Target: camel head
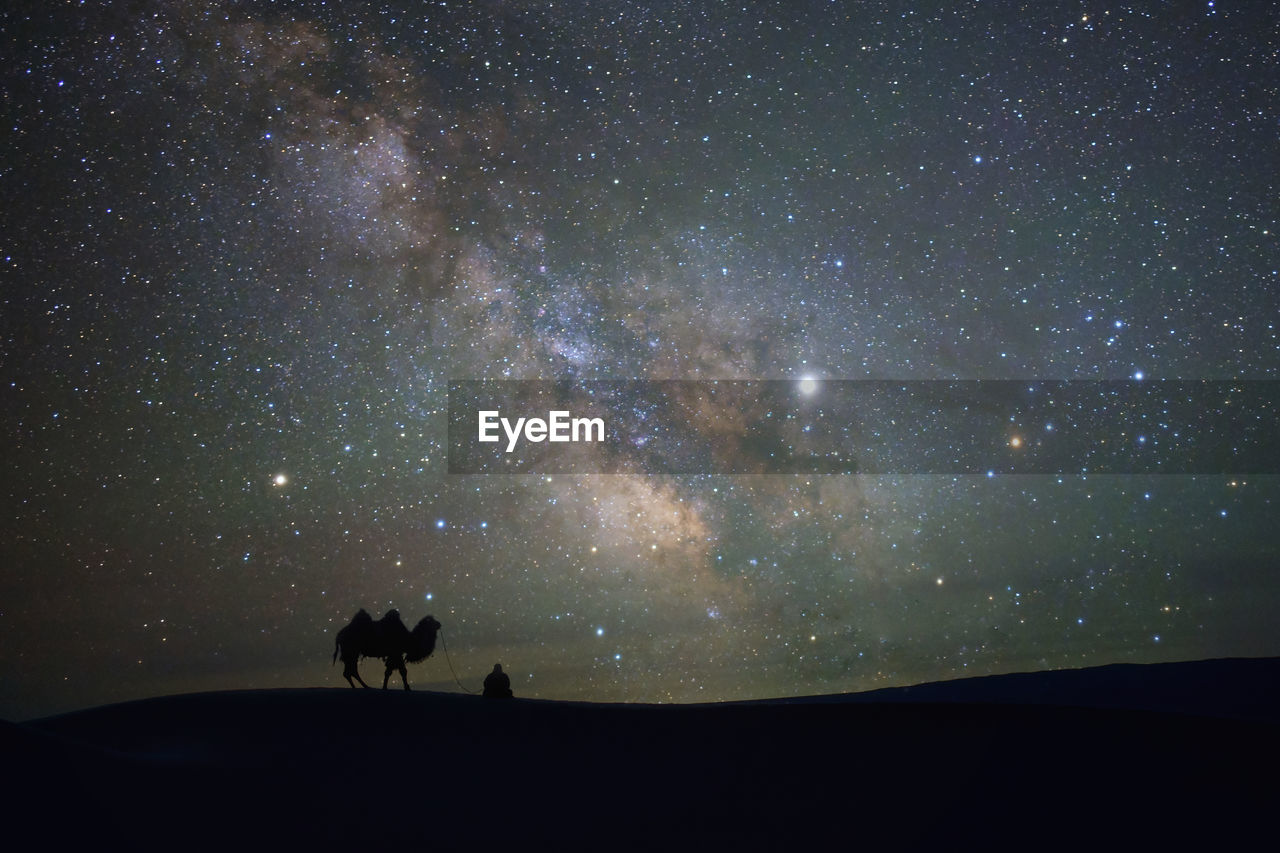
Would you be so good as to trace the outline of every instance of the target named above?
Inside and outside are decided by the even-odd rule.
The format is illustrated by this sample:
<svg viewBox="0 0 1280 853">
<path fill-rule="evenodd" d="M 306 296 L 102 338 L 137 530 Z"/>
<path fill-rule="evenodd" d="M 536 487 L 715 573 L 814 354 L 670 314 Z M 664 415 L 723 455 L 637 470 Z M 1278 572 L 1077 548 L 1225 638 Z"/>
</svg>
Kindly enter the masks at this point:
<svg viewBox="0 0 1280 853">
<path fill-rule="evenodd" d="M 406 655 L 408 661 L 414 663 L 420 662 L 428 657 L 433 653 L 438 633 L 442 625 L 429 614 L 419 622 L 412 631 L 410 645 Z"/>
</svg>

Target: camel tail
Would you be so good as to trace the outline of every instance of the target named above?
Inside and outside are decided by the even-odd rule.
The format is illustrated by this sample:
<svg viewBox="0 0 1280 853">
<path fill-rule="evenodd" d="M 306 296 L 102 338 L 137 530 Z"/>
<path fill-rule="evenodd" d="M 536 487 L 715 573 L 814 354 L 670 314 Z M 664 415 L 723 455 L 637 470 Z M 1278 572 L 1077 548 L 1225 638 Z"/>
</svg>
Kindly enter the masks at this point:
<svg viewBox="0 0 1280 853">
<path fill-rule="evenodd" d="M 333 658 L 333 664 L 330 665 L 336 664 L 341 644 L 340 636 L 339 638 L 335 638 L 335 648 Z"/>
</svg>

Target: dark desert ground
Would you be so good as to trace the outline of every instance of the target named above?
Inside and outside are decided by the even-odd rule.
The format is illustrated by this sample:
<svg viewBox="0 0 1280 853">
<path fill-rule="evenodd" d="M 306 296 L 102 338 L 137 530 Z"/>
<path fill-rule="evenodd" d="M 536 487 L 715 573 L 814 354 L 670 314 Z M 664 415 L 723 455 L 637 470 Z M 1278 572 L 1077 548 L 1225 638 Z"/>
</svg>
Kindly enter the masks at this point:
<svg viewBox="0 0 1280 853">
<path fill-rule="evenodd" d="M 1275 796 L 1274 769 L 1280 754 L 1280 659 L 1237 659 L 994 676 L 862 693 L 752 702 L 686 705 L 601 704 L 520 699 L 497 702 L 460 694 L 323 688 L 189 694 L 122 703 L 3 727 L 9 774 L 23 781 L 6 800 L 10 827 L 37 828 L 51 838 L 166 846 L 397 843 L 423 849 L 541 841 L 624 847 L 644 841 L 677 848 L 726 842 L 783 847 L 808 841 L 895 842 L 1105 840 L 1119 847 L 1197 836 L 1228 844 L 1271 825 Z"/>
</svg>

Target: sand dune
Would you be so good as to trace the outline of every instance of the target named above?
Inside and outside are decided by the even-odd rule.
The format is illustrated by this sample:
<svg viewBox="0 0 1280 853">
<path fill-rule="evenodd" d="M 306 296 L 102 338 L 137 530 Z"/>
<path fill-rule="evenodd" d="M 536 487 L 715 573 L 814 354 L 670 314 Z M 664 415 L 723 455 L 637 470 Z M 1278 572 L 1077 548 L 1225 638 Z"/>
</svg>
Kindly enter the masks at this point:
<svg viewBox="0 0 1280 853">
<path fill-rule="evenodd" d="M 747 703 L 670 706 L 485 700 L 456 694 L 340 689 L 253 691 L 182 695 L 102 707 L 0 728 L 7 764 L 22 782 L 6 804 L 18 826 L 54 831 L 54 838 L 163 846 L 394 843 L 452 847 L 541 840 L 583 842 L 604 849 L 650 841 L 677 848 L 713 845 L 778 846 L 832 837 L 852 846 L 875 838 L 902 843 L 1001 838 L 1033 844 L 1105 832 L 1116 842 L 1203 833 L 1222 842 L 1252 826 L 1263 826 L 1274 803 L 1275 783 L 1265 782 L 1280 755 L 1279 659 L 1114 667 L 986 678 L 853 695 Z"/>
</svg>

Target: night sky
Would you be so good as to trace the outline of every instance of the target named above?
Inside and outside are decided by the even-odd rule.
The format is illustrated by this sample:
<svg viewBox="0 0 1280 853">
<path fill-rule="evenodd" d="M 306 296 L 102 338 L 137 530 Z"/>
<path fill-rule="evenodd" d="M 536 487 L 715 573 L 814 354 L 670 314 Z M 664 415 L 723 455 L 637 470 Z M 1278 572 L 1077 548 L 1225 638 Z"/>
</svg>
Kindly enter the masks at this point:
<svg viewBox="0 0 1280 853">
<path fill-rule="evenodd" d="M 0 716 L 14 720 L 117 700 L 191 690 L 346 685 L 330 661 L 335 633 L 358 608 L 440 620 L 454 668 L 471 690 L 501 660 L 519 697 L 668 702 L 828 693 L 1008 671 L 1280 653 L 1280 477 L 1262 474 L 783 474 L 465 475 L 448 473 L 448 382 L 463 379 L 923 379 L 1114 380 L 1279 379 L 1280 28 L 1274 4 L 529 2 L 337 3 L 142 2 L 13 4 L 1 11 L 5 140 L 0 161 L 0 355 L 5 443 L 0 578 Z M 408 671 L 415 687 L 457 690 L 440 650 Z M 687 425 L 713 443 L 732 439 L 733 418 Z"/>
</svg>

